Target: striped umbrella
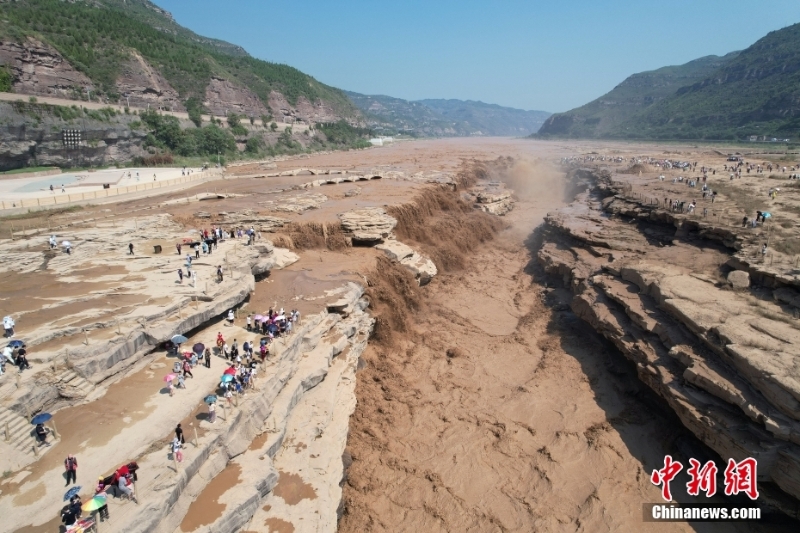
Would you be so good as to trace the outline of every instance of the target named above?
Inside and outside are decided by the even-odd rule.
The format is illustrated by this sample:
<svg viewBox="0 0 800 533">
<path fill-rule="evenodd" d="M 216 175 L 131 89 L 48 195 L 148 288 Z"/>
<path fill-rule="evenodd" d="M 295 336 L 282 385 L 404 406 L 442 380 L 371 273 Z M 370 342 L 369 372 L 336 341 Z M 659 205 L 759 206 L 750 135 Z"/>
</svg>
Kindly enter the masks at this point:
<svg viewBox="0 0 800 533">
<path fill-rule="evenodd" d="M 83 511 L 90 512 L 95 511 L 99 509 L 107 504 L 107 498 L 100 496 L 95 496 L 83 504 L 81 508 Z"/>
</svg>

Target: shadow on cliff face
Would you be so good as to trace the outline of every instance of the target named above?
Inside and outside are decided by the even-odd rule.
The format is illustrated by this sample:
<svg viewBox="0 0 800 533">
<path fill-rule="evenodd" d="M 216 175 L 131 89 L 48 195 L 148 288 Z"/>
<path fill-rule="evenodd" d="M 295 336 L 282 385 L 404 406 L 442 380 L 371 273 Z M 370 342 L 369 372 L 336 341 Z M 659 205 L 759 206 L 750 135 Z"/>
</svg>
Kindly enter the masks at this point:
<svg viewBox="0 0 800 533">
<path fill-rule="evenodd" d="M 647 479 L 652 471 L 663 467 L 664 456 L 668 454 L 683 464 L 685 468 L 671 485 L 674 500 L 681 503 L 724 503 L 751 506 L 752 502 L 746 497 L 728 497 L 720 496 L 724 481 L 721 467 L 717 478 L 718 494 L 713 498 L 691 497 L 686 492 L 688 460 L 693 457 L 703 463 L 711 459 L 719 466 L 726 464 L 719 455 L 699 440 L 682 423 L 666 402 L 639 379 L 635 364 L 629 360 L 609 341 L 571 311 L 572 293 L 559 278 L 546 274 L 537 259 L 537 253 L 545 241 L 552 242 L 560 237 L 551 235 L 544 225 L 532 232 L 524 243 L 531 257 L 524 271 L 537 283 L 546 288 L 542 292 L 543 301 L 553 312 L 547 326 L 548 340 L 579 363 L 594 393 L 597 404 L 605 413 L 607 422 L 586 428 L 584 436 L 591 447 L 604 447 L 604 441 L 597 436 L 611 429 L 617 433 L 632 456 L 640 460 L 642 474 Z M 797 522 L 778 511 L 767 508 L 762 510 L 761 522 L 740 522 L 732 524 L 686 522 L 697 532 L 728 531 L 797 531 Z M 557 347 L 541 342 L 539 346 L 543 353 L 541 367 L 545 375 L 548 367 L 548 349 Z M 662 503 L 657 496 L 649 501 L 630 501 L 631 507 L 638 507 L 645 503 Z M 769 483 L 759 482 L 759 490 L 780 493 L 776 488 L 772 490 Z"/>
</svg>

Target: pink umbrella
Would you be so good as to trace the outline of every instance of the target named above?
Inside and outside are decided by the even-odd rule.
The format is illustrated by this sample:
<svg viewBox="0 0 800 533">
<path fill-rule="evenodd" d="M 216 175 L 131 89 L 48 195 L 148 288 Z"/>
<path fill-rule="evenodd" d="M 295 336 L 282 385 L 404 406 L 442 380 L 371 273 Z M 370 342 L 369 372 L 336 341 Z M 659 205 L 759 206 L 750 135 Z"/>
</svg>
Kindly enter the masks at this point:
<svg viewBox="0 0 800 533">
<path fill-rule="evenodd" d="M 253 319 L 256 321 L 261 321 L 263 319 L 263 315 L 258 314 L 253 317 Z"/>
<path fill-rule="evenodd" d="M 170 373 L 164 377 L 164 381 L 167 382 L 169 382 L 173 380 L 177 377 L 175 374 Z"/>
</svg>

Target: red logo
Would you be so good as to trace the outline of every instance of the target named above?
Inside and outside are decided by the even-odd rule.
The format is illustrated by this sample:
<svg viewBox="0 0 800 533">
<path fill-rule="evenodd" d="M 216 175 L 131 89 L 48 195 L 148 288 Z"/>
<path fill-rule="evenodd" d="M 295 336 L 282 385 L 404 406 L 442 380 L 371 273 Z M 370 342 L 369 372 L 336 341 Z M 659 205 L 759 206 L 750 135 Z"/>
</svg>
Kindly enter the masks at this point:
<svg viewBox="0 0 800 533">
<path fill-rule="evenodd" d="M 725 495 L 735 495 L 744 492 L 752 500 L 756 500 L 759 494 L 756 486 L 757 466 L 757 461 L 752 458 L 747 458 L 737 464 L 733 459 L 729 459 L 728 464 L 724 472 L 725 482 Z"/>
<path fill-rule="evenodd" d="M 672 500 L 670 488 L 670 483 L 683 468 L 683 465 L 679 462 L 673 462 L 671 455 L 666 455 L 664 462 L 664 467 L 659 470 L 654 470 L 651 475 L 651 481 L 655 486 L 662 485 L 662 496 L 667 502 Z"/>
<path fill-rule="evenodd" d="M 717 489 L 716 480 L 716 476 L 718 469 L 713 461 L 709 461 L 700 468 L 701 463 L 692 457 L 689 461 L 691 466 L 687 471 L 691 478 L 687 485 L 687 493 L 693 496 L 697 496 L 701 490 L 705 492 L 707 497 L 711 497 L 715 494 Z"/>
<path fill-rule="evenodd" d="M 757 488 L 757 461 L 753 458 L 747 458 L 737 463 L 733 458 L 729 460 L 724 472 L 724 494 L 729 496 L 744 493 L 752 500 L 756 500 L 759 494 Z M 712 460 L 701 465 L 700 461 L 693 458 L 689 460 L 690 466 L 687 472 L 690 477 L 689 481 L 686 485 L 688 495 L 697 496 L 704 491 L 707 497 L 715 496 L 717 489 L 717 478 L 718 468 Z M 665 501 L 672 501 L 670 484 L 684 467 L 681 462 L 673 460 L 669 454 L 664 457 L 664 467 L 653 471 L 651 475 L 651 483 L 662 488 L 662 496 Z"/>
</svg>

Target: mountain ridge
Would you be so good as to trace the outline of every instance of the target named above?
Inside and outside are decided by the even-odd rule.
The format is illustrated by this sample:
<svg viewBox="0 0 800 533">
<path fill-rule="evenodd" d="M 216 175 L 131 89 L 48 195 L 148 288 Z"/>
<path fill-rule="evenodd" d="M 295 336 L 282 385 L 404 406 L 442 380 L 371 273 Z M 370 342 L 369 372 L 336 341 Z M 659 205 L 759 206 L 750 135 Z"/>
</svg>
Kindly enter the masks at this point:
<svg viewBox="0 0 800 533">
<path fill-rule="evenodd" d="M 664 96 L 639 109 L 607 110 L 597 113 L 600 103 L 626 82 L 603 96 L 581 107 L 551 117 L 534 137 L 552 137 L 660 140 L 744 140 L 754 137 L 762 140 L 800 138 L 800 24 L 794 24 L 771 32 L 740 52 L 733 52 L 720 58 L 715 68 L 709 72 L 705 68 L 697 70 L 694 75 L 703 74 L 697 79 L 683 78 L 684 83 Z M 676 67 L 685 69 L 692 62 Z M 639 72 L 625 80 L 644 74 Z"/>
<path fill-rule="evenodd" d="M 427 99 L 412 101 L 385 95 L 366 95 L 350 91 L 344 91 L 348 96 L 363 113 L 369 125 L 375 129 L 384 130 L 388 133 L 405 133 L 417 136 L 466 136 L 475 135 L 498 136 L 524 136 L 536 131 L 551 113 L 543 111 L 529 111 L 471 100 L 449 99 Z"/>
<path fill-rule="evenodd" d="M 202 37 L 176 23 L 170 14 L 147 0 L 74 0 L 70 2 L 55 0 L 26 0 L 0 3 L 0 16 L 5 23 L 0 28 L 0 64 L 12 73 L 14 89 L 27 94 L 49 96 L 86 97 L 85 92 L 91 92 L 94 98 L 121 103 L 131 101 L 141 105 L 177 110 L 199 109 L 218 115 L 235 113 L 253 117 L 270 116 L 281 122 L 288 118 L 309 122 L 358 121 L 361 115 L 341 90 L 324 84 L 291 66 L 254 59 L 242 48 L 219 40 Z M 39 71 L 48 83 L 38 83 Z"/>
</svg>

